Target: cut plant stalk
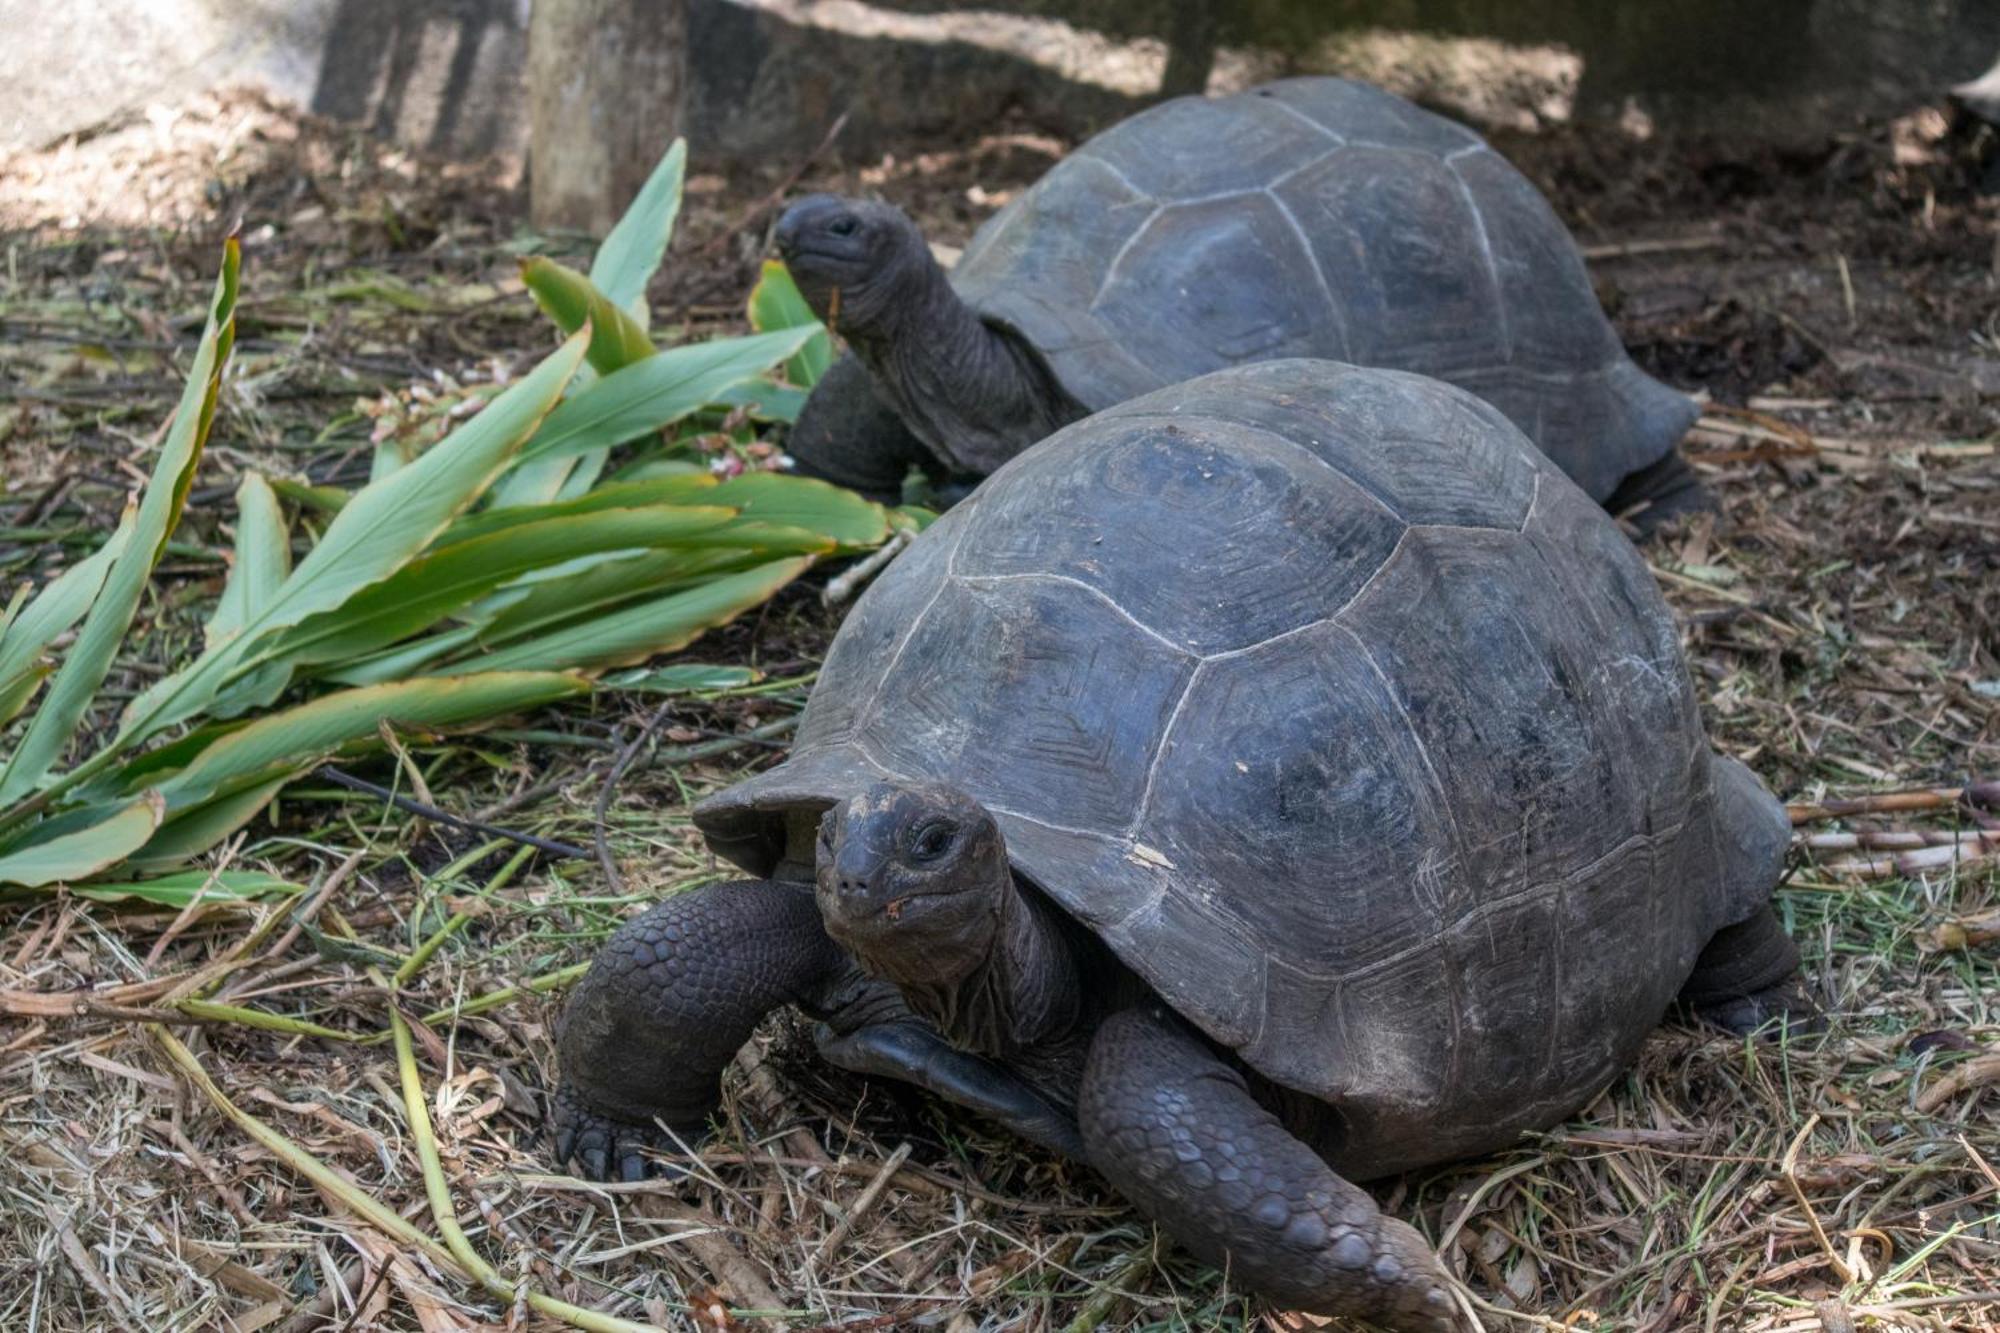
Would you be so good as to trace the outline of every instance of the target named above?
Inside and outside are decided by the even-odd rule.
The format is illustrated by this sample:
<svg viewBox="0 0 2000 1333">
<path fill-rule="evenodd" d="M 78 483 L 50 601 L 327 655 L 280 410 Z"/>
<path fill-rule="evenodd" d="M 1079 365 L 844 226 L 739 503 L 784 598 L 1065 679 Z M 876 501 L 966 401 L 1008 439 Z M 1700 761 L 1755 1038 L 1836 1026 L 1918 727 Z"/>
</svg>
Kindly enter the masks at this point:
<svg viewBox="0 0 2000 1333">
<path fill-rule="evenodd" d="M 435 1136 L 407 1022 L 395 1008 L 391 999 L 391 1023 L 407 1119 L 417 1151 L 434 1222 L 456 1264 L 494 1295 L 507 1300 L 523 1299 L 533 1309 L 592 1333 L 665 1333 L 656 1326 L 639 1324 L 579 1307 L 528 1289 L 517 1295 L 517 1286 L 494 1269 L 477 1253 L 457 1220 L 437 1150 Z"/>
</svg>

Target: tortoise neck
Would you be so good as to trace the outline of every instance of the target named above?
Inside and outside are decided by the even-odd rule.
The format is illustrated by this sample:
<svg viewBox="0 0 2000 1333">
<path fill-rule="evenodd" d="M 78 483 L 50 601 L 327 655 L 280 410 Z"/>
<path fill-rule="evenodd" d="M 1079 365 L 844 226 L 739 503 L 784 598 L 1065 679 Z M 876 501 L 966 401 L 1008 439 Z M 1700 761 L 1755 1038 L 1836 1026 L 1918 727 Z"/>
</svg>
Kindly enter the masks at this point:
<svg viewBox="0 0 2000 1333">
<path fill-rule="evenodd" d="M 960 297 L 943 270 L 933 261 L 913 278 L 900 299 L 865 326 L 842 330 L 880 392 L 915 435 L 959 474 L 982 475 L 1057 428 L 1086 414 L 1046 368 L 1040 356 L 1013 333 L 990 323 Z"/>
<path fill-rule="evenodd" d="M 986 954 L 963 978 L 948 984 L 901 987 L 912 1007 L 934 1021 L 949 1040 L 963 1049 L 998 1057 L 1047 1046 L 1079 1025 L 1081 982 L 1076 951 L 1061 913 L 1038 894 L 1023 891 L 1009 872 L 998 892 L 998 918 Z"/>
</svg>

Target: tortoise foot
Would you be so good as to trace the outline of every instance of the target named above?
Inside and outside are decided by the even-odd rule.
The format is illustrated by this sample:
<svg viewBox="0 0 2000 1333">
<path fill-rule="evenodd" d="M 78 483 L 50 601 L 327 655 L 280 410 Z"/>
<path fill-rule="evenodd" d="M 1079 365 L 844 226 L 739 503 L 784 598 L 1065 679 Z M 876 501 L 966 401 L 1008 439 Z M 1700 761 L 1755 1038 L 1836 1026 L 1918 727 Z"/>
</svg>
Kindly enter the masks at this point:
<svg viewBox="0 0 2000 1333">
<path fill-rule="evenodd" d="M 1795 977 L 1752 993 L 1712 1000 L 1688 1006 L 1696 1019 L 1740 1037 L 1757 1036 L 1773 1040 L 1805 1038 L 1822 1034 L 1828 1029 L 1825 1016 L 1812 1000 L 1799 980 Z"/>
<path fill-rule="evenodd" d="M 1677 449 L 1652 464 L 1627 476 L 1604 505 L 1606 511 L 1631 523 L 1642 541 L 1678 520 L 1697 513 L 1719 511 L 1716 498 Z"/>
<path fill-rule="evenodd" d="M 1678 998 L 1679 1008 L 1701 1022 L 1721 1028 L 1737 1036 L 1804 1037 L 1825 1031 L 1825 1019 L 1800 980 L 1798 948 L 1784 931 L 1771 907 L 1767 906 L 1747 920 L 1719 931 L 1704 949 Z"/>
<path fill-rule="evenodd" d="M 552 1095 L 551 1124 L 555 1160 L 559 1164 L 574 1163 L 585 1179 L 633 1182 L 653 1176 L 679 1177 L 683 1170 L 658 1160 L 657 1153 L 682 1153 L 708 1136 L 707 1124 L 692 1125 L 669 1132 L 652 1123 L 643 1124 L 619 1119 L 593 1109 L 569 1083 L 561 1083 Z"/>
</svg>

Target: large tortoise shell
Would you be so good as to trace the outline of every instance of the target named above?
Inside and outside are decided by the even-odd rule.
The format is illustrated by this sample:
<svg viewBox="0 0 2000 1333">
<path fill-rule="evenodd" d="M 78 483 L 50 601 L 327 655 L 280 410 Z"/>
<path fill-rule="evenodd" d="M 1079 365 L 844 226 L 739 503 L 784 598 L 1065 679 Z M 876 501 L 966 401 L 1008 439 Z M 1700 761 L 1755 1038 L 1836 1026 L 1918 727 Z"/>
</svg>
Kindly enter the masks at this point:
<svg viewBox="0 0 2000 1333">
<path fill-rule="evenodd" d="M 1644 564 L 1609 519 L 1490 405 L 1448 385 L 1410 374 L 1288 359 L 1215 373 L 1100 412 L 1021 454 L 922 534 L 861 598 L 831 648 L 789 760 L 704 802 L 695 819 L 717 852 L 762 875 L 777 863 L 784 810 L 824 807 L 883 777 L 954 782 L 993 811 L 1018 871 L 1096 933 L 1172 1006 L 1273 1080 L 1337 1105 L 1378 1170 L 1489 1146 L 1574 1109 L 1627 1063 L 1718 926 L 1749 914 L 1728 896 L 1769 889 L 1723 864 L 1708 748 L 1674 626 Z"/>
<path fill-rule="evenodd" d="M 1038 347 L 1068 392 L 1092 411 L 1228 365 L 1289 357 L 1320 357 L 1434 375 L 1492 401 L 1594 499 L 1605 500 L 1624 476 L 1666 456 L 1697 415 L 1693 402 L 1635 367 L 1602 312 L 1574 242 L 1534 186 L 1471 131 L 1367 85 L 1321 77 L 1278 81 L 1229 98 L 1177 98 L 1128 119 L 1084 143 L 980 229 L 953 272 L 954 288 L 987 318 L 1014 329 Z"/>
</svg>

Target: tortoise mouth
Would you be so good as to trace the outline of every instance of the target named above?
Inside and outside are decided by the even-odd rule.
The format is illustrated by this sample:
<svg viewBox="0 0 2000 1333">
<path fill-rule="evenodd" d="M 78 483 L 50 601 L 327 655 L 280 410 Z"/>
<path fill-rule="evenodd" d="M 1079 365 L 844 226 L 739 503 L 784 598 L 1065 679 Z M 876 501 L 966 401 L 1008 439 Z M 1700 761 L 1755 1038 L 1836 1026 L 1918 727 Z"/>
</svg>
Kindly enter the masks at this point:
<svg viewBox="0 0 2000 1333">
<path fill-rule="evenodd" d="M 798 239 L 790 243 L 780 243 L 777 247 L 780 256 L 789 266 L 804 261 L 847 269 L 858 268 L 864 263 L 867 255 L 852 247 L 833 242 L 819 243 Z"/>
<path fill-rule="evenodd" d="M 949 889 L 905 893 L 881 900 L 844 898 L 836 901 L 835 912 L 843 929 L 858 926 L 865 930 L 893 929 L 905 924 L 905 918 L 914 909 L 920 919 L 929 907 L 960 897 L 964 890 Z"/>
</svg>

